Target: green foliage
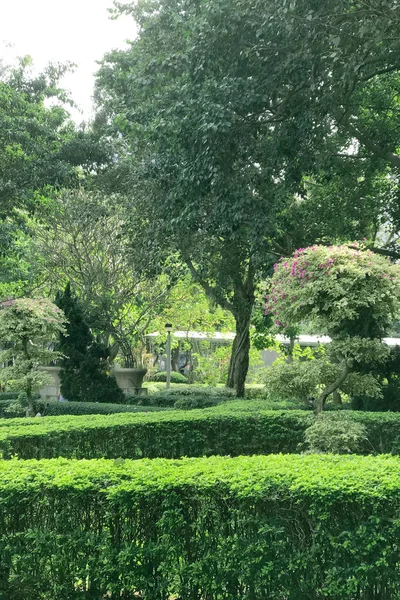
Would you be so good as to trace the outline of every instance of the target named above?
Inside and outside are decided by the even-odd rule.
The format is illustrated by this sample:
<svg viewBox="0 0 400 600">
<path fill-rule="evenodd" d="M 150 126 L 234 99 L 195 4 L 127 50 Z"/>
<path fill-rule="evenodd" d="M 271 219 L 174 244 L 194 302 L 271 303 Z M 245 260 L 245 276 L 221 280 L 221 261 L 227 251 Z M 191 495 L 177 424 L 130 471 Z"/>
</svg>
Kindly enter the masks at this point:
<svg viewBox="0 0 400 600">
<path fill-rule="evenodd" d="M 0 419 L 0 449 L 6 460 L 15 454 L 22 458 L 51 458 L 59 456 L 82 458 L 143 458 L 178 458 L 182 456 L 227 455 L 235 456 L 248 454 L 293 453 L 302 451 L 305 447 L 305 430 L 315 422 L 315 417 L 311 411 L 297 410 L 295 404 L 279 402 L 236 400 L 200 410 L 173 410 L 147 414 L 92 414 L 90 420 L 83 416 L 43 417 L 39 419 Z M 346 411 L 346 418 L 350 424 L 359 424 L 366 428 L 366 436 L 359 439 L 358 451 L 362 454 L 371 454 L 385 453 L 400 454 L 400 419 L 398 414 Z M 345 426 L 336 423 L 338 412 L 328 412 L 322 426 L 331 431 L 336 430 L 341 431 L 342 441 L 346 438 Z M 185 408 L 190 408 L 195 397 L 186 396 Z M 331 450 L 336 442 L 326 439 L 324 448 Z"/>
<path fill-rule="evenodd" d="M 14 426 L 12 418 L 4 421 L 7 426 L 0 427 L 0 450 L 6 459 L 15 454 L 22 458 L 48 458 L 58 456 L 82 458 L 131 458 L 154 457 L 177 458 L 184 456 L 262 454 L 277 452 L 295 452 L 303 441 L 304 431 L 312 422 L 313 416 L 310 412 L 292 410 L 284 411 L 263 409 L 262 405 L 248 401 L 235 401 L 200 410 L 180 411 L 176 410 L 149 414 L 92 415 L 90 419 L 77 416 L 45 417 L 34 419 L 17 420 Z M 187 396 L 189 402 L 193 397 Z"/>
<path fill-rule="evenodd" d="M 228 388 L 220 387 L 198 386 L 192 384 L 185 386 L 179 385 L 179 389 L 161 390 L 146 396 L 133 397 L 130 401 L 146 406 L 154 406 L 173 407 L 181 409 L 192 408 L 203 408 L 216 405 L 224 401 L 234 397 L 234 391 Z"/>
<path fill-rule="evenodd" d="M 354 422 L 348 414 L 341 413 L 337 413 L 326 418 L 326 415 L 320 415 L 316 420 L 314 424 L 305 431 L 305 441 L 310 453 L 322 453 L 351 454 L 359 452 L 362 448 L 364 443 L 367 439 L 367 429 L 365 425 L 359 422 Z"/>
<path fill-rule="evenodd" d="M 16 208 L 25 208 L 30 211 L 40 203 L 36 193 L 62 187 L 76 187 L 83 174 L 93 173 L 110 160 L 110 154 L 105 145 L 91 129 L 77 130 L 68 113 L 68 106 L 71 102 L 66 93 L 59 86 L 60 79 L 70 70 L 71 65 L 49 65 L 40 73 L 33 76 L 32 62 L 29 57 L 24 57 L 17 66 L 9 67 L 0 66 L 0 219 L 9 214 Z"/>
<path fill-rule="evenodd" d="M 19 392 L 15 391 L 17 392 L 0 392 L 0 401 L 17 400 L 19 395 Z"/>
<path fill-rule="evenodd" d="M 120 404 L 114 404 L 87 402 L 63 402 L 38 399 L 34 400 L 35 411 L 39 412 L 43 416 L 78 415 L 110 414 L 119 413 L 150 412 L 162 410 L 160 407 Z M 21 404 L 16 402 L 18 398 L 6 400 L 0 397 L 0 418 L 15 418 L 23 415 L 25 411 L 21 406 Z"/>
<path fill-rule="evenodd" d="M 126 367 L 147 367 L 145 358 L 146 340 L 144 336 L 148 331 L 150 321 L 160 314 L 165 306 L 175 274 L 165 269 L 161 276 L 146 279 L 138 273 L 139 266 L 127 235 L 127 210 L 121 197 L 115 194 L 106 195 L 88 191 L 83 188 L 77 190 L 63 190 L 42 203 L 41 210 L 36 213 L 34 244 L 40 265 L 39 272 L 57 290 L 71 282 L 84 311 L 88 324 L 110 349 L 113 359 L 119 354 Z"/>
<path fill-rule="evenodd" d="M 275 315 L 277 324 L 283 327 L 311 319 L 319 327 L 333 338 L 344 335 L 359 336 L 365 338 L 381 338 L 398 313 L 399 284 L 398 267 L 392 264 L 386 259 L 367 250 L 357 248 L 355 244 L 329 247 L 319 246 L 297 250 L 292 259 L 282 259 L 277 263 L 271 285 L 271 290 L 268 296 L 266 309 Z"/>
<path fill-rule="evenodd" d="M 47 299 L 35 299 L 23 298 L 21 299 L 4 301 L 0 306 L 0 338 L 4 349 L 0 353 L 0 362 L 7 365 L 0 372 L 1 381 L 6 384 L 8 388 L 13 388 L 27 393 L 27 414 L 33 414 L 33 396 L 39 389 L 49 381 L 48 376 L 39 370 L 40 365 L 46 365 L 60 356 L 50 346 L 57 340 L 58 334 L 65 334 L 65 317 L 62 311 Z"/>
<path fill-rule="evenodd" d="M 171 371 L 171 383 L 180 384 L 187 384 L 188 382 L 187 378 L 183 375 L 180 373 L 173 371 Z M 154 373 L 151 377 L 151 381 L 160 382 L 166 382 L 167 374 L 165 371 L 161 371 Z"/>
<path fill-rule="evenodd" d="M 232 345 L 218 347 L 210 354 L 193 353 L 196 362 L 195 371 L 194 373 L 197 381 L 211 386 L 215 386 L 219 384 L 225 384 L 227 380 L 232 352 Z M 259 350 L 250 345 L 249 354 L 249 369 L 246 381 L 257 382 L 263 381 L 265 370 L 263 367 L 263 362 Z"/>
<path fill-rule="evenodd" d="M 62 357 L 60 363 L 61 369 L 60 373 L 61 391 L 64 398 L 77 402 L 108 402 L 123 403 L 124 395 L 118 386 L 116 380 L 107 373 L 108 367 L 107 359 L 109 354 L 108 349 L 94 340 L 93 335 L 86 322 L 81 305 L 72 293 L 70 284 L 68 283 L 63 294 L 57 294 L 56 303 L 63 310 L 68 322 L 65 333 L 60 333 L 59 344 L 59 350 Z"/>
<path fill-rule="evenodd" d="M 311 320 L 321 329 L 329 334 L 333 339 L 326 349 L 329 364 L 324 358 L 309 362 L 310 378 L 307 385 L 307 371 L 304 365 L 289 366 L 292 381 L 298 379 L 311 389 L 321 386 L 316 408 L 321 411 L 328 396 L 338 389 L 368 396 L 381 396 L 380 386 L 370 372 L 373 364 L 386 362 L 390 350 L 381 340 L 391 321 L 395 319 L 399 309 L 399 289 L 400 279 L 397 265 L 392 265 L 388 260 L 354 244 L 341 246 L 314 246 L 296 251 L 292 259 L 282 259 L 276 264 L 267 301 L 266 310 L 274 314 L 277 326 L 284 330 L 303 321 Z M 279 366 L 275 377 L 272 372 L 268 376 L 276 382 L 283 378 L 284 370 Z"/>
<path fill-rule="evenodd" d="M 400 593 L 398 553 L 400 494 L 399 459 L 391 457 L 281 456 L 232 458 L 213 457 L 178 461 L 68 461 L 64 459 L 26 462 L 15 460 L 0 464 L 0 513 L 8 517 L 0 522 L 0 552 L 2 557 L 0 591 L 4 597 L 19 600 L 34 597 L 46 600 L 74 598 L 130 597 L 164 600 L 178 598 L 204 598 L 239 600 L 262 600 L 279 597 L 302 599 L 315 597 L 347 600 L 382 597 L 397 599 Z"/>
</svg>

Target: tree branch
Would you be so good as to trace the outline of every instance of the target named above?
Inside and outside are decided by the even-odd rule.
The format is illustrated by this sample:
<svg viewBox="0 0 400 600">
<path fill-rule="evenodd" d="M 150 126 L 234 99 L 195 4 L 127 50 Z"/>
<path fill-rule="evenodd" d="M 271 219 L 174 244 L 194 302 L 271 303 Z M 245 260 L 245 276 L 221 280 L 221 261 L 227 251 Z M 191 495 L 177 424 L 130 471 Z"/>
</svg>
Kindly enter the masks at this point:
<svg viewBox="0 0 400 600">
<path fill-rule="evenodd" d="M 233 314 L 235 314 L 235 310 L 234 305 L 221 295 L 216 288 L 210 285 L 210 284 L 200 277 L 198 273 L 191 260 L 187 257 L 183 257 L 188 267 L 190 272 L 196 282 L 197 281 L 202 286 L 206 293 L 210 296 L 223 308 L 229 311 Z"/>
</svg>

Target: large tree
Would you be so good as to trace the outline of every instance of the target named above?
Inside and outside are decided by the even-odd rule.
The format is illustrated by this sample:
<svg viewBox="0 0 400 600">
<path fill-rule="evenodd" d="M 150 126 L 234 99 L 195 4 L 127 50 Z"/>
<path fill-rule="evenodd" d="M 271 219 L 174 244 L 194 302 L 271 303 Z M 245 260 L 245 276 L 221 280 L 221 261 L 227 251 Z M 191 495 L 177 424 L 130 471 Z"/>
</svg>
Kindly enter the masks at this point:
<svg viewBox="0 0 400 600">
<path fill-rule="evenodd" d="M 378 23 L 375 2 L 296 0 L 270 0 L 263 2 L 216 0 L 198 1 L 160 0 L 119 7 L 119 11 L 131 11 L 141 27 L 139 35 L 127 51 L 115 52 L 105 57 L 98 78 L 98 102 L 122 151 L 117 168 L 127 189 L 135 190 L 132 205 L 135 222 L 141 224 L 140 236 L 133 235 L 136 246 L 144 237 L 147 255 L 157 261 L 167 246 L 178 251 L 194 277 L 221 306 L 232 312 L 236 321 L 236 333 L 228 382 L 242 396 L 248 366 L 249 326 L 258 281 L 269 272 L 273 252 L 288 253 L 293 249 L 290 236 L 296 226 L 289 212 L 295 192 L 305 194 L 306 176 L 331 168 L 332 160 L 346 162 L 350 153 L 396 168 L 395 145 L 396 127 L 389 127 L 376 106 L 375 86 L 386 112 L 394 109 L 388 89 L 396 84 L 396 43 L 392 39 L 397 26 L 398 7 Z M 378 10 L 393 9 L 393 3 L 381 2 Z"/>
</svg>

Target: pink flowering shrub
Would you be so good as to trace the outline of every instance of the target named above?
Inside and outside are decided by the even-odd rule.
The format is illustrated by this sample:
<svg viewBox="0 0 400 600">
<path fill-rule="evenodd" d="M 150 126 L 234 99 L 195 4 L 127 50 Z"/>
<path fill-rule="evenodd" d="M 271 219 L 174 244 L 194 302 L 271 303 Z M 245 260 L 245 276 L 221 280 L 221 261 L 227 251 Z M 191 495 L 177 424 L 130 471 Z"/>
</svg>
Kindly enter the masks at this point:
<svg viewBox="0 0 400 600">
<path fill-rule="evenodd" d="M 276 265 L 265 307 L 266 313 L 272 313 L 276 325 L 284 328 L 296 325 L 305 320 L 312 320 L 325 332 L 333 337 L 342 334 L 359 335 L 363 337 L 378 337 L 384 335 L 385 330 L 397 315 L 400 291 L 397 265 L 393 265 L 385 258 L 353 244 L 327 247 L 318 245 L 297 250 L 291 259 L 280 259 Z"/>
<path fill-rule="evenodd" d="M 382 257 L 360 247 L 356 244 L 326 247 L 317 245 L 297 250 L 292 259 L 281 259 L 276 265 L 265 307 L 266 314 L 273 314 L 275 325 L 288 335 L 290 330 L 306 321 L 311 321 L 334 340 L 327 346 L 326 356 L 307 363 L 296 362 L 291 365 L 273 365 L 268 373 L 266 383 L 270 393 L 282 398 L 289 396 L 305 399 L 305 390 L 312 390 L 312 395 L 317 397 L 316 406 L 318 413 L 322 410 L 326 400 L 332 393 L 338 390 L 351 394 L 356 392 L 377 398 L 381 393 L 380 387 L 372 375 L 368 373 L 368 364 L 384 362 L 390 349 L 381 341 L 388 327 L 398 315 L 400 292 L 399 267 Z"/>
</svg>

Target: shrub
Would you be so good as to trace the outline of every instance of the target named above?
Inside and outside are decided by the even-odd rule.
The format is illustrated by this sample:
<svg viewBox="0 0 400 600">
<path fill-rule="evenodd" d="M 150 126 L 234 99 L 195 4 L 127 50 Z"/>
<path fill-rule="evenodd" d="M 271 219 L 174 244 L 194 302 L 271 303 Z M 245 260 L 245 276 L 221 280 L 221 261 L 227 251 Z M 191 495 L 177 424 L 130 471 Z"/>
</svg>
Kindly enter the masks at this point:
<svg viewBox="0 0 400 600">
<path fill-rule="evenodd" d="M 177 458 L 182 456 L 241 455 L 302 452 L 305 447 L 305 430 L 313 424 L 315 417 L 311 411 L 301 410 L 267 410 L 264 402 L 238 400 L 210 408 L 188 411 L 170 410 L 146 414 L 118 414 L 82 416 L 43 417 L 39 419 L 0 419 L 0 451 L 6 459 L 15 454 L 25 459 L 33 458 L 74 457 L 81 458 L 118 457 L 131 458 L 154 457 Z M 400 453 L 400 416 L 394 413 L 365 413 L 346 410 L 346 418 L 352 423 L 360 424 L 366 428 L 366 437 L 361 439 L 357 451 L 361 454 Z M 342 413 L 333 412 L 326 414 L 327 423 L 333 423 Z"/>
<path fill-rule="evenodd" d="M 62 395 L 69 400 L 84 402 L 124 403 L 124 395 L 117 383 L 115 378 L 107 374 L 109 353 L 109 349 L 96 341 L 86 321 L 82 306 L 72 293 L 70 284 L 68 283 L 63 293 L 57 293 L 56 304 L 63 310 L 68 321 L 65 332 L 61 332 L 59 336 L 59 349 L 62 355 L 60 377 Z"/>
<path fill-rule="evenodd" d="M 365 425 L 350 419 L 347 414 L 337 413 L 327 417 L 322 415 L 318 417 L 314 423 L 305 432 L 305 442 L 308 448 L 311 453 L 325 453 L 346 454 L 357 453 L 362 449 L 363 443 L 367 439 L 367 429 Z"/>
<path fill-rule="evenodd" d="M 67 461 L 63 459 L 36 462 L 11 461 L 0 464 L 0 551 L 1 557 L 0 596 L 14 600 L 37 598 L 43 600 L 89 599 L 115 597 L 167 600 L 171 598 L 197 599 L 262 600 L 270 598 L 353 600 L 357 598 L 400 598 L 400 567 L 398 557 L 400 494 L 400 459 L 391 457 L 282 456 L 252 457 L 140 461 Z"/>
<path fill-rule="evenodd" d="M 171 371 L 171 383 L 180 384 L 188 384 L 188 381 L 186 377 L 180 373 L 173 371 Z M 152 381 L 159 382 L 166 382 L 167 377 L 167 373 L 164 371 L 160 371 L 155 373 L 154 373 L 151 378 Z"/>
</svg>

